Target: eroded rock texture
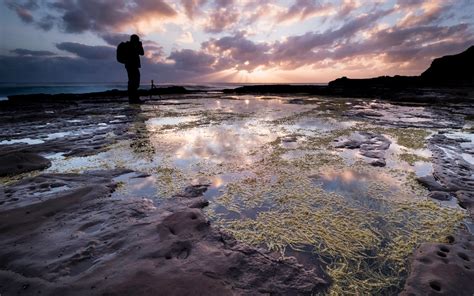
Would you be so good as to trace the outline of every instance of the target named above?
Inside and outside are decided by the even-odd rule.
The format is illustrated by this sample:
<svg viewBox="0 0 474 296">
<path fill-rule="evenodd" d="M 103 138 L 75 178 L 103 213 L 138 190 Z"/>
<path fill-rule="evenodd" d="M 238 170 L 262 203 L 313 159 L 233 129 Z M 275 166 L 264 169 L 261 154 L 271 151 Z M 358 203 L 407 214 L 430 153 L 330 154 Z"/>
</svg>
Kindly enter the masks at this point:
<svg viewBox="0 0 474 296">
<path fill-rule="evenodd" d="M 44 169 L 50 166 L 51 162 L 47 159 L 37 154 L 24 152 L 13 152 L 0 155 L 0 176 L 16 175 L 22 173 L 37 170 Z"/>
<path fill-rule="evenodd" d="M 471 296 L 474 292 L 474 243 L 471 235 L 459 235 L 456 239 L 451 237 L 451 243 L 441 244 L 427 243 L 418 248 L 412 257 L 412 262 L 410 275 L 406 282 L 405 288 L 401 294 L 405 296 L 412 295 L 462 295 Z"/>
<path fill-rule="evenodd" d="M 437 244 L 429 243 L 421 245 L 414 253 L 412 261 L 410 275 L 406 282 L 405 288 L 402 295 L 474 295 L 474 243 L 472 233 L 461 233 L 455 238 L 451 236 L 449 244 Z M 474 166 L 466 160 L 463 155 L 472 155 L 471 145 L 464 145 L 471 141 L 464 139 L 437 133 L 429 140 L 429 147 L 433 154 L 433 174 L 417 180 L 431 190 L 430 197 L 439 200 L 448 200 L 455 196 L 460 206 L 467 209 L 472 219 L 474 215 Z"/>
<path fill-rule="evenodd" d="M 1 200 L 12 199 L 0 208 L 0 294 L 5 295 L 254 295 L 261 293 L 275 295 L 310 295 L 327 287 L 328 283 L 314 270 L 306 270 L 293 259 L 278 260 L 256 249 L 237 243 L 234 239 L 212 227 L 201 210 L 207 203 L 201 196 L 208 186 L 195 186 L 185 189 L 182 194 L 170 199 L 165 199 L 157 206 L 147 199 L 114 199 L 109 197 L 115 186 L 113 178 L 128 171 L 100 171 L 80 175 L 68 174 L 49 174 L 26 180 L 3 189 Z"/>
<path fill-rule="evenodd" d="M 431 195 L 438 199 L 449 199 L 450 196 L 456 197 L 460 206 L 468 210 L 471 216 L 474 217 L 474 165 L 465 160 L 464 155 L 474 155 L 470 145 L 463 145 L 471 142 L 466 139 L 453 137 L 449 137 L 443 134 L 436 134 L 429 139 L 429 147 L 433 154 L 433 174 L 428 176 L 418 178 L 418 181 L 432 191 Z"/>
<path fill-rule="evenodd" d="M 386 150 L 390 147 L 391 141 L 382 135 L 371 132 L 354 132 L 349 138 L 345 139 L 338 139 L 335 145 L 336 148 L 359 149 L 360 154 L 366 157 L 374 159 L 370 163 L 374 166 L 386 166 L 385 155 Z"/>
</svg>

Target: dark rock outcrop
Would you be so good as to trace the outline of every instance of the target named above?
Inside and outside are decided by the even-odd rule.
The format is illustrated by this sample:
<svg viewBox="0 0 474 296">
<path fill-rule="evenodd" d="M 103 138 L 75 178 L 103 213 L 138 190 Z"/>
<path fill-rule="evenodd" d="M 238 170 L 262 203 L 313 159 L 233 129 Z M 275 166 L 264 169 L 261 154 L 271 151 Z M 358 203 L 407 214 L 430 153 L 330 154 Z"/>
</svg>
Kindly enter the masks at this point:
<svg viewBox="0 0 474 296">
<path fill-rule="evenodd" d="M 371 88 L 379 88 L 400 89 L 408 87 L 416 87 L 420 86 L 420 81 L 419 77 L 415 76 L 397 76 L 390 77 L 392 76 L 383 76 L 374 78 L 360 79 L 350 79 L 346 77 L 339 78 L 329 83 L 329 87 L 337 89 L 337 88 L 350 89 L 354 90 L 358 89 L 362 92 L 365 88 L 368 93 Z"/>
<path fill-rule="evenodd" d="M 20 152 L 12 152 L 6 154 L 0 155 L 0 176 L 15 175 L 22 173 L 31 171 L 44 169 L 50 166 L 51 162 L 47 159 L 39 155 L 34 153 Z"/>
<path fill-rule="evenodd" d="M 432 191 L 434 192 L 430 192 L 429 195 L 430 198 L 442 201 L 448 201 L 452 199 L 452 195 L 451 194 L 447 192 L 437 191 Z"/>
<path fill-rule="evenodd" d="M 333 81 L 329 82 L 328 86 L 304 85 L 256 85 L 240 87 L 235 89 L 227 89 L 223 91 L 226 93 L 235 93 L 239 94 L 254 93 L 266 94 L 277 93 L 291 94 L 300 93 L 317 95 L 363 97 L 378 98 L 401 101 L 432 102 L 442 102 L 446 101 L 457 102 L 470 101 L 472 98 L 472 89 L 474 85 L 474 46 L 471 46 L 468 50 L 456 55 L 442 57 L 434 60 L 430 68 L 425 71 L 421 76 L 384 76 L 372 78 L 360 79 L 352 79 L 345 77 L 339 78 Z"/>
<path fill-rule="evenodd" d="M 212 227 L 197 204 L 206 204 L 201 194 L 208 186 L 191 186 L 178 197 L 162 200 L 157 205 L 146 199 L 118 199 L 108 198 L 115 186 L 113 178 L 128 171 L 101 171 L 81 174 L 51 174 L 29 179 L 2 189 L 4 195 L 0 199 L 11 201 L 0 208 L 0 294 L 5 295 L 238 295 L 312 295 L 321 291 L 329 285 L 319 270 L 306 270 L 293 259 L 276 259 L 260 250 L 242 245 L 226 234 Z"/>
<path fill-rule="evenodd" d="M 450 137 L 446 134 L 439 133 L 430 137 L 428 148 L 432 151 L 433 167 L 433 175 L 420 178 L 417 180 L 431 191 L 456 192 L 460 191 L 469 192 L 474 192 L 474 165 L 468 162 L 462 157 L 463 153 L 472 154 L 469 150 L 470 149 L 460 144 L 470 141 L 460 138 Z"/>
<path fill-rule="evenodd" d="M 383 89 L 400 90 L 408 88 L 427 87 L 454 86 L 474 86 L 474 51 L 474 45 L 463 52 L 455 55 L 446 56 L 434 59 L 430 67 L 419 76 L 383 76 L 374 78 L 360 79 L 350 79 L 346 77 L 339 78 L 329 83 L 330 88 L 352 89 L 353 91 L 364 92 L 370 93 L 370 89 Z"/>
<path fill-rule="evenodd" d="M 308 85 L 300 85 L 278 84 L 272 85 L 252 85 L 240 87 L 233 89 L 224 89 L 223 92 L 226 93 L 235 93 L 239 94 L 254 93 L 261 93 L 284 94 L 293 94 L 297 93 L 308 94 L 330 94 L 329 90 L 326 86 Z"/>
<path fill-rule="evenodd" d="M 428 147 L 432 151 L 433 167 L 433 174 L 416 179 L 424 186 L 431 191 L 430 197 L 439 200 L 448 200 L 452 197 L 457 198 L 458 204 L 469 212 L 471 218 L 474 218 L 474 165 L 470 163 L 463 158 L 462 154 L 473 155 L 468 145 L 460 145 L 470 141 L 462 138 L 450 137 L 446 134 L 439 133 L 430 138 Z"/>
<path fill-rule="evenodd" d="M 427 243 L 420 246 L 413 255 L 410 274 L 406 282 L 405 287 L 400 295 L 406 296 L 411 295 L 460 295 L 470 296 L 474 294 L 474 243 L 470 234 L 461 234 L 455 238 L 449 237 L 450 243 Z"/>
<path fill-rule="evenodd" d="M 473 86 L 474 84 L 474 46 L 472 46 L 463 52 L 455 55 L 446 56 L 434 59 L 430 67 L 426 71 L 421 74 L 421 80 L 423 84 L 438 85 L 446 85 L 457 84 L 455 85 L 463 84 Z"/>
</svg>

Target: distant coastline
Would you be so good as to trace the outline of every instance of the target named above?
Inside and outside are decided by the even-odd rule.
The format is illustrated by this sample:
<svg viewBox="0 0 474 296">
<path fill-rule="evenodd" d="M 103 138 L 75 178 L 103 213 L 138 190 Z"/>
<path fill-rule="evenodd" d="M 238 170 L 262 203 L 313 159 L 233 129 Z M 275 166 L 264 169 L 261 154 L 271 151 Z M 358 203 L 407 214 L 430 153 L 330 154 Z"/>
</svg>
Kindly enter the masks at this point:
<svg viewBox="0 0 474 296">
<path fill-rule="evenodd" d="M 448 94 L 454 91 L 456 100 L 462 100 L 471 99 L 472 88 L 474 87 L 474 73 L 471 66 L 474 62 L 474 45 L 460 53 L 434 59 L 430 67 L 418 76 L 385 76 L 363 79 L 351 79 L 343 76 L 326 84 L 320 83 L 289 83 L 285 84 L 277 83 L 178 83 L 174 84 L 166 83 L 155 83 L 160 89 L 151 90 L 151 83 L 142 83 L 140 89 L 141 95 L 162 94 L 162 91 L 168 92 L 175 91 L 179 93 L 221 91 L 228 93 L 244 94 L 249 93 L 285 93 L 289 94 L 302 93 L 317 95 L 364 97 L 404 100 L 408 100 L 412 97 L 429 101 L 436 101 L 447 95 L 443 89 L 448 87 Z M 125 83 L 73 83 L 69 84 L 63 83 L 39 84 L 14 84 L 0 83 L 0 99 L 22 96 L 31 100 L 35 94 L 49 95 L 48 99 L 51 99 L 51 95 L 64 94 L 69 94 L 76 98 L 76 93 L 85 95 L 89 93 L 100 96 L 103 91 L 105 96 L 111 96 L 124 95 L 127 87 Z M 436 94 L 433 98 L 431 87 L 440 90 L 443 94 Z M 425 89 L 425 93 L 420 95 L 420 89 Z M 462 95 L 456 92 L 462 89 Z"/>
<path fill-rule="evenodd" d="M 0 100 L 7 100 L 8 96 L 37 94 L 41 93 L 54 95 L 63 93 L 78 94 L 108 91 L 112 89 L 123 90 L 127 89 L 127 82 L 109 83 L 81 83 L 71 82 L 69 83 L 0 83 Z M 155 83 L 158 87 L 181 86 L 191 91 L 198 90 L 217 91 L 227 89 L 233 89 L 246 86 L 271 85 L 272 84 L 277 85 L 277 83 L 243 83 L 210 82 L 206 83 Z M 324 86 L 328 83 L 290 83 L 287 85 L 309 85 Z M 141 89 L 146 90 L 150 88 L 150 83 L 143 83 L 140 88 Z"/>
</svg>

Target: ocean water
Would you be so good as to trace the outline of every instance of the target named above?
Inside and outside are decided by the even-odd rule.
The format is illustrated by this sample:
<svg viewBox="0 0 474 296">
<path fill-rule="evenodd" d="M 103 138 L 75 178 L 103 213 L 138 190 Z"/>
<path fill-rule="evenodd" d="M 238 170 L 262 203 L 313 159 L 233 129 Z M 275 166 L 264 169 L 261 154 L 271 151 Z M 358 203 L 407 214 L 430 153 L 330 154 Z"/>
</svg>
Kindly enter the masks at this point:
<svg viewBox="0 0 474 296">
<path fill-rule="evenodd" d="M 40 93 L 47 94 L 74 93 L 79 93 L 100 92 L 114 89 L 123 90 L 127 90 L 127 83 L 69 83 L 47 84 L 30 84 L 0 83 L 0 100 L 7 100 L 8 96 L 17 95 L 36 94 Z M 183 83 L 179 84 L 156 84 L 157 87 L 165 87 L 175 85 L 182 86 L 189 90 L 218 91 L 224 89 L 231 89 L 247 85 L 259 85 L 257 84 L 227 83 Z M 142 83 L 140 89 L 147 89 L 151 88 L 151 83 Z M 325 85 L 323 84 L 314 84 L 317 85 Z"/>
<path fill-rule="evenodd" d="M 113 89 L 126 90 L 127 86 L 126 83 L 94 84 L 85 84 L 71 83 L 69 84 L 0 84 L 0 100 L 5 100 L 9 97 L 7 96 L 18 95 L 34 94 L 41 93 L 48 94 L 71 93 L 76 93 L 99 92 L 108 90 Z"/>
</svg>

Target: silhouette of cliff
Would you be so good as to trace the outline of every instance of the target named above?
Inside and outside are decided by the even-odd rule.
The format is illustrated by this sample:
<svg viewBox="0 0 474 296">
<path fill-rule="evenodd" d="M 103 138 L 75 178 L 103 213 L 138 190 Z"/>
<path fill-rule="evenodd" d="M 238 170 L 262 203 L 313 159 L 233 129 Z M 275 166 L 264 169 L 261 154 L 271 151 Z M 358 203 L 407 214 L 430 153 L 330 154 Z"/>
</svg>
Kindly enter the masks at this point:
<svg viewBox="0 0 474 296">
<path fill-rule="evenodd" d="M 318 95 L 339 96 L 345 96 L 369 98 L 379 98 L 403 101 L 418 101 L 435 102 L 448 100 L 453 101 L 458 101 L 471 100 L 474 87 L 474 46 L 472 46 L 465 51 L 459 54 L 438 58 L 434 60 L 429 68 L 419 76 L 382 76 L 373 78 L 361 79 L 352 79 L 345 77 L 339 78 L 330 82 L 327 86 L 309 85 L 259 85 L 245 86 L 234 89 L 226 89 L 223 93 L 237 93 L 241 94 L 248 93 L 283 93 L 290 94 L 301 93 Z"/>
<path fill-rule="evenodd" d="M 457 86 L 474 86 L 474 45 L 463 52 L 455 55 L 446 56 L 433 60 L 431 66 L 419 76 L 396 76 L 392 77 L 386 76 L 364 79 L 350 79 L 346 77 L 339 78 L 329 83 L 329 87 L 338 88 L 348 88 L 352 89 L 357 88 L 363 89 L 368 87 L 398 89 L 410 87 L 434 87 Z"/>
<path fill-rule="evenodd" d="M 427 70 L 421 74 L 421 80 L 426 84 L 440 84 L 444 85 L 457 84 L 467 84 L 474 85 L 474 46 L 472 46 L 465 51 L 459 54 L 441 57 L 435 59 Z"/>
</svg>

